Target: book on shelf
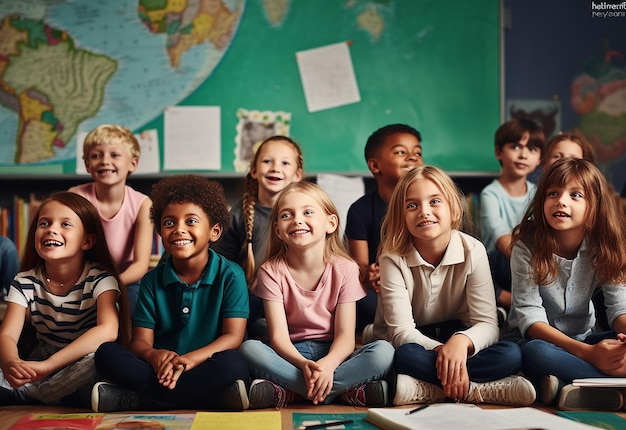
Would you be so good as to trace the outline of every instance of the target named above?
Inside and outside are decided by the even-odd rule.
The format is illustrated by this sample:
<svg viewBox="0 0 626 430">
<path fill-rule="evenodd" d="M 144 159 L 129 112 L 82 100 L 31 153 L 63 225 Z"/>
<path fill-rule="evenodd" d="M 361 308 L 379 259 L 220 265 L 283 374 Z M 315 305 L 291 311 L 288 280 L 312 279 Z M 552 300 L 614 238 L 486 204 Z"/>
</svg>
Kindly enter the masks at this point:
<svg viewBox="0 0 626 430">
<path fill-rule="evenodd" d="M 626 378 L 612 377 L 605 378 L 582 378 L 573 380 L 572 385 L 582 387 L 626 387 Z"/>
<path fill-rule="evenodd" d="M 458 403 L 437 403 L 421 409 L 414 413 L 409 413 L 412 408 L 370 408 L 367 413 L 366 420 L 385 430 L 456 430 L 460 429 L 467 430 L 536 429 L 551 430 L 590 430 L 594 427 L 530 407 L 487 409 L 483 409 L 475 405 Z"/>
</svg>

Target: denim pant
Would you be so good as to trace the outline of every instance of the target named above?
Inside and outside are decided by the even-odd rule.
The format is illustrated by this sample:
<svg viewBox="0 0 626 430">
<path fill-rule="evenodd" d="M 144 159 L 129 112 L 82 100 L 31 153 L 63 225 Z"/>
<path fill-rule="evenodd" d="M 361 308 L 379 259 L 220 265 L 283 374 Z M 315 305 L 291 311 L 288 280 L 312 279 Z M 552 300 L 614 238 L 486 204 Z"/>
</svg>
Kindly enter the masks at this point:
<svg viewBox="0 0 626 430">
<path fill-rule="evenodd" d="M 240 379 L 247 383 L 249 379 L 249 371 L 247 362 L 237 350 L 227 350 L 216 353 L 209 359 L 190 370 L 182 373 L 174 389 L 170 390 L 159 383 L 156 374 L 150 364 L 122 346 L 113 342 L 108 342 L 100 346 L 96 352 L 95 361 L 97 370 L 104 378 L 121 386 L 138 391 L 141 402 L 141 408 L 148 410 L 195 409 L 222 409 L 221 398 L 221 392 L 231 384 Z"/>
<path fill-rule="evenodd" d="M 522 344 L 523 362 L 524 373 L 532 380 L 537 381 L 543 376 L 553 375 L 568 384 L 574 379 L 581 378 L 589 378 L 608 377 L 609 375 L 603 373 L 587 362 L 581 359 L 561 348 L 549 342 L 538 339 L 534 339 Z M 589 334 L 583 341 L 588 344 L 595 344 L 604 339 L 614 339 L 616 335 L 614 331 Z"/>
<path fill-rule="evenodd" d="M 509 341 L 500 341 L 482 350 L 467 360 L 467 368 L 470 381 L 475 382 L 486 382 L 501 379 L 517 373 L 522 369 L 522 355 L 520 347 L 516 343 Z M 395 363 L 395 371 L 400 374 L 406 374 L 420 380 L 441 386 L 441 382 L 437 376 L 436 363 L 438 352 L 426 349 L 417 343 L 409 343 L 401 346 L 396 350 Z"/>
<path fill-rule="evenodd" d="M 7 294 L 10 287 L 11 283 L 18 271 L 19 266 L 18 259 L 18 253 L 15 244 L 8 238 L 4 236 L 0 236 L 0 282 L 2 283 L 0 286 L 0 295 L 3 296 Z"/>
<path fill-rule="evenodd" d="M 333 376 L 333 386 L 330 393 L 323 402 L 326 404 L 331 403 L 337 395 L 374 380 L 384 379 L 391 370 L 394 356 L 394 348 L 386 341 L 378 340 L 364 346 L 353 353 L 340 365 L 336 369 Z M 246 340 L 239 349 L 249 362 L 252 377 L 271 380 L 282 387 L 306 397 L 308 389 L 306 385 L 303 372 L 297 367 L 281 357 L 269 346 L 257 340 Z M 316 361 L 324 357 L 328 354 L 332 341 L 307 341 L 294 342 L 295 347 L 301 355 L 308 359 Z"/>
</svg>

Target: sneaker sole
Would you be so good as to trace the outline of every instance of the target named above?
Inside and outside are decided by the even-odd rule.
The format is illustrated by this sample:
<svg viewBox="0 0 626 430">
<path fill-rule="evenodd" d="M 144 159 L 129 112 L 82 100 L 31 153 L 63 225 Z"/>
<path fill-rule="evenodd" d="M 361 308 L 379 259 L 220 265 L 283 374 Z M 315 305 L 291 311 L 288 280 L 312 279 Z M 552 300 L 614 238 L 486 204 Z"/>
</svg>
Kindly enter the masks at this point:
<svg viewBox="0 0 626 430">
<path fill-rule="evenodd" d="M 562 410 L 589 410 L 587 409 L 614 411 L 621 410 L 624 405 L 623 397 L 620 391 L 616 389 L 586 388 L 573 387 L 565 387 L 561 393 L 558 404 L 558 408 Z"/>
</svg>

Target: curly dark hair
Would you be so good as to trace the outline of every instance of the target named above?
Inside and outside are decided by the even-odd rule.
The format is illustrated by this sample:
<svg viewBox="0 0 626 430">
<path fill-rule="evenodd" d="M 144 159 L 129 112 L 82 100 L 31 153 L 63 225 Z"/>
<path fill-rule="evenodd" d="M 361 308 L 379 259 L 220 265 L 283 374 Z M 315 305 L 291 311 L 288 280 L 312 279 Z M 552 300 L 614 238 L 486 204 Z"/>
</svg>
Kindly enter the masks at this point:
<svg viewBox="0 0 626 430">
<path fill-rule="evenodd" d="M 152 200 L 151 217 L 156 229 L 160 234 L 162 213 L 169 204 L 176 203 L 185 203 L 189 202 L 197 205 L 202 208 L 209 218 L 211 225 L 220 224 L 224 232 L 230 226 L 230 216 L 223 186 L 219 182 L 195 175 L 175 175 L 161 180 L 153 185 L 151 195 Z"/>
</svg>

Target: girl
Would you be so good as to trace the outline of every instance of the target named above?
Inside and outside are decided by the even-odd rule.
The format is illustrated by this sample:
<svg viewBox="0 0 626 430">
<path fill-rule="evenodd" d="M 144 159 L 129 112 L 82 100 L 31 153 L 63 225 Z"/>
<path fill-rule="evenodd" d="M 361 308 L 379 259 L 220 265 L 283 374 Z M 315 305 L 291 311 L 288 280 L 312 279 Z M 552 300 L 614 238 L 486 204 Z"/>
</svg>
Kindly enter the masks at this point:
<svg viewBox="0 0 626 430">
<path fill-rule="evenodd" d="M 285 136 L 272 136 L 262 142 L 250 163 L 250 170 L 246 177 L 246 186 L 242 200 L 231 209 L 231 224 L 229 229 L 225 231 L 222 239 L 215 246 L 215 251 L 244 267 L 248 283 L 252 284 L 257 268 L 263 260 L 262 250 L 266 248 L 268 235 L 267 226 L 270 212 L 279 192 L 291 183 L 301 181 L 303 174 L 303 159 L 301 149 L 295 141 Z M 261 301 L 251 294 L 250 299 L 251 312 L 248 322 L 248 334 L 253 337 L 261 337 L 266 335 L 266 329 L 258 322 L 263 316 L 263 306 Z"/>
<path fill-rule="evenodd" d="M 515 405 L 531 405 L 537 396 L 532 384 L 524 378 L 512 375 L 520 370 L 522 361 L 520 348 L 514 342 L 498 342 L 499 335 L 493 286 L 485 247 L 476 239 L 459 231 L 465 215 L 462 196 L 451 179 L 441 170 L 431 165 L 414 169 L 401 178 L 392 195 L 387 214 L 381 229 L 381 254 L 380 258 L 381 292 L 374 330 L 378 338 L 388 338 L 396 348 L 395 369 L 398 374 L 394 405 L 442 401 L 446 397 L 458 401 Z"/>
<path fill-rule="evenodd" d="M 542 155 L 542 169 L 545 171 L 555 162 L 560 159 L 566 157 L 585 159 L 595 164 L 595 157 L 593 149 L 591 145 L 581 133 L 576 131 L 570 131 L 562 132 L 556 135 L 549 140 Z"/>
<path fill-rule="evenodd" d="M 93 360 L 95 350 L 101 343 L 119 338 L 123 343 L 128 342 L 130 335 L 129 315 L 125 288 L 120 287 L 97 210 L 88 200 L 74 193 L 58 192 L 43 201 L 31 222 L 20 272 L 16 275 L 6 299 L 8 303 L 6 314 L 0 329 L 0 405 L 34 403 L 58 404 L 64 398 L 95 381 L 97 375 Z M 25 360 L 18 350 L 18 340 L 28 316 L 35 331 L 36 341 L 34 349 Z"/>
<path fill-rule="evenodd" d="M 339 234 L 339 218 L 336 208 L 322 189 L 313 183 L 291 183 L 281 192 L 272 209 L 270 218 L 274 232 L 268 243 L 268 260 L 259 269 L 256 284 L 256 294 L 263 300 L 269 331 L 270 347 L 256 339 L 244 342 L 240 349 L 249 362 L 252 376 L 258 378 L 252 382 L 249 392 L 250 408 L 283 407 L 301 395 L 316 404 L 332 402 L 339 394 L 347 404 L 381 406 L 387 404 L 387 384 L 383 379 L 391 368 L 394 350 L 386 341 L 375 341 L 355 351 L 356 301 L 366 295 L 360 282 L 358 265 L 348 256 Z"/>
<path fill-rule="evenodd" d="M 556 398 L 560 388 L 578 378 L 616 376 L 626 376 L 626 230 L 623 220 L 609 196 L 610 188 L 602 173 L 593 163 L 581 159 L 565 158 L 554 163 L 541 179 L 535 197 L 522 222 L 514 231 L 511 264 L 513 283 L 513 302 L 509 323 L 521 340 L 524 362 L 524 371 L 531 379 L 541 383 L 541 400 L 548 405 Z M 622 394 L 616 389 L 586 389 L 567 385 L 559 392 L 558 407 L 562 409 L 620 409 L 623 404 Z M 604 294 L 607 318 L 614 331 L 596 333 L 594 308 L 591 302 L 594 291 L 601 288 Z"/>
</svg>

